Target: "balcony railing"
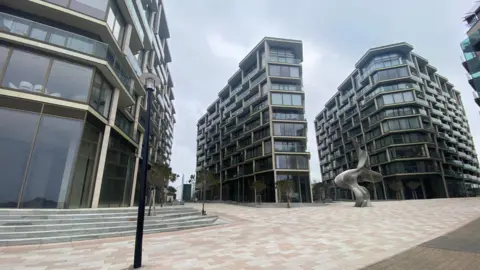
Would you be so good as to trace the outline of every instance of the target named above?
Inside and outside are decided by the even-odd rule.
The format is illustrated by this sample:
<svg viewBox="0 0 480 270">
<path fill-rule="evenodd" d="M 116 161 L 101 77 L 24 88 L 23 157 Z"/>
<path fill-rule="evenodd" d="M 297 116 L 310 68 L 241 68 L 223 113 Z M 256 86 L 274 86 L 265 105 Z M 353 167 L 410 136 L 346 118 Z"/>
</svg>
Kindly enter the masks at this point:
<svg viewBox="0 0 480 270">
<path fill-rule="evenodd" d="M 294 58 L 290 58 L 280 57 L 271 56 L 269 57 L 268 58 L 268 62 L 279 63 L 296 64 L 300 64 L 302 60 Z"/>
<path fill-rule="evenodd" d="M 130 85 L 131 78 L 126 73 L 119 63 L 117 58 L 110 48 L 108 44 L 54 27 L 39 23 L 12 15 L 0 12 L 0 21 L 3 21 L 3 27 L 0 28 L 0 31 L 30 38 L 31 39 L 57 46 L 65 48 L 105 60 L 109 63 L 111 67 L 129 93 L 133 96 L 133 90 Z"/>
</svg>

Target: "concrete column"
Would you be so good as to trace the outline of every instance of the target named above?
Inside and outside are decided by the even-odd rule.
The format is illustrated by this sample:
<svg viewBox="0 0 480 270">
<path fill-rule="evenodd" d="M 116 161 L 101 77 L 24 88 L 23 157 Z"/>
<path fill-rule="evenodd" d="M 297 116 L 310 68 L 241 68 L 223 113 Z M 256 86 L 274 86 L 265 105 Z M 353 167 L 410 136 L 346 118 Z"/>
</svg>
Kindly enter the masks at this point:
<svg viewBox="0 0 480 270">
<path fill-rule="evenodd" d="M 157 16 L 156 17 L 157 12 L 153 11 L 155 12 L 152 12 L 152 14 L 150 18 L 149 25 L 150 28 L 153 29 L 154 29 L 155 23 L 154 24 L 155 20 L 155 19 Z"/>
<path fill-rule="evenodd" d="M 117 108 L 118 104 L 119 94 L 119 89 L 115 87 L 113 94 L 108 123 L 105 127 L 104 135 L 103 136 L 100 150 L 100 154 L 98 160 L 98 166 L 95 180 L 94 191 L 92 201 L 92 208 L 98 208 L 99 199 L 103 178 L 104 171 L 109 142 L 110 138 L 111 126 L 113 126 L 115 122 Z"/>
<path fill-rule="evenodd" d="M 135 192 L 139 166 L 139 162 L 141 154 L 143 147 L 142 148 L 143 142 L 142 144 L 144 135 L 142 132 L 138 141 L 139 142 L 136 155 L 134 170 L 132 189 L 131 197 L 130 202 L 130 206 L 133 207 L 134 203 Z"/>
<path fill-rule="evenodd" d="M 118 102 L 120 90 L 117 88 L 115 88 L 113 93 L 111 107 L 110 106 L 110 111 L 108 123 L 111 127 L 112 126 L 115 124 L 116 114 L 118 106 Z"/>
<path fill-rule="evenodd" d="M 157 11 L 155 18 L 154 25 L 153 29 L 155 33 L 158 33 L 159 31 L 161 18 L 162 14 L 161 9 L 162 11 L 162 7 L 160 4 L 159 11 L 158 13 Z"/>
<path fill-rule="evenodd" d="M 131 24 L 127 24 L 125 28 L 122 44 L 122 50 L 125 55 L 129 49 L 130 40 L 131 38 L 132 26 Z"/>
<path fill-rule="evenodd" d="M 105 165 L 108 147 L 110 137 L 111 127 L 110 125 L 106 125 L 102 141 L 99 159 L 98 163 L 99 163 L 95 180 L 94 191 L 92 201 L 92 208 L 98 208 L 100 194 L 102 183 Z"/>
<path fill-rule="evenodd" d="M 150 55 L 150 51 L 146 50 L 144 52 L 142 64 L 141 68 L 143 73 L 144 73 L 148 72 L 147 67 L 148 60 Z"/>
<path fill-rule="evenodd" d="M 154 65 L 154 61 L 156 53 L 154 50 L 151 50 L 149 56 L 148 63 L 148 67 L 150 67 L 153 71 Z"/>
</svg>

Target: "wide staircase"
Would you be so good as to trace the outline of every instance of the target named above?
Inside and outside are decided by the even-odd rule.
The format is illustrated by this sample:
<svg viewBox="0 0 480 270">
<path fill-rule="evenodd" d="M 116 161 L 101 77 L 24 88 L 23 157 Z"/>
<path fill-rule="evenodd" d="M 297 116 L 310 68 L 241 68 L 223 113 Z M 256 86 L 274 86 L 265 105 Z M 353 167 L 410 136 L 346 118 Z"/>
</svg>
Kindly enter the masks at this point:
<svg viewBox="0 0 480 270">
<path fill-rule="evenodd" d="M 134 235 L 136 230 L 137 208 L 130 208 L 73 209 L 0 209 L 0 246 L 54 243 L 122 236 Z M 157 233 L 216 225 L 218 217 L 209 215 L 203 217 L 199 211 L 191 207 L 179 206 L 170 206 L 161 208 L 157 206 L 155 213 L 147 217 L 148 209 L 146 209 L 144 233 Z"/>
</svg>

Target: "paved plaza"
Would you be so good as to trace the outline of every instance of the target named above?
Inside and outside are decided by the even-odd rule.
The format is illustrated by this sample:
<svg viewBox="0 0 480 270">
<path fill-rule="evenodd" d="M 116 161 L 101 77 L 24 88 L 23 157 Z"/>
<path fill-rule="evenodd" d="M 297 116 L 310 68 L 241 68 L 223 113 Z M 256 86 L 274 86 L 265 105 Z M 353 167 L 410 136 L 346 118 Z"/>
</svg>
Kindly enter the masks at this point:
<svg viewBox="0 0 480 270">
<path fill-rule="evenodd" d="M 292 208 L 257 208 L 220 204 L 206 204 L 207 213 L 217 214 L 222 218 L 228 220 L 228 224 L 186 231 L 146 235 L 144 242 L 144 259 L 145 269 L 323 269 L 405 269 L 395 266 L 399 255 L 403 256 L 414 248 L 431 248 L 437 252 L 448 252 L 455 255 L 470 248 L 468 244 L 461 245 L 451 240 L 431 240 L 451 232 L 480 217 L 480 198 L 452 199 L 404 201 L 373 202 L 374 208 L 354 208 L 352 202 L 331 204 L 327 206 Z M 134 245 L 134 237 L 115 238 L 68 243 L 34 246 L 4 247 L 0 249 L 0 269 L 126 269 L 131 265 Z M 442 250 L 448 241 L 461 246 L 455 250 Z M 428 264 L 418 268 L 414 265 L 409 265 L 409 269 L 431 269 Z M 431 252 L 434 259 L 442 257 L 436 253 Z"/>
</svg>

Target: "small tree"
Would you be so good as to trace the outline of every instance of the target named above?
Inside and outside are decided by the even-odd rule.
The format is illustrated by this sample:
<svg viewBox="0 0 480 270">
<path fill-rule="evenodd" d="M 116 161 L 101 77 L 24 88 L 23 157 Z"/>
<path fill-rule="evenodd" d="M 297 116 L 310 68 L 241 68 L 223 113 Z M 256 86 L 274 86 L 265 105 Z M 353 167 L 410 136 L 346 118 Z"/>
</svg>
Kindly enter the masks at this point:
<svg viewBox="0 0 480 270">
<path fill-rule="evenodd" d="M 255 200 L 255 204 L 257 204 L 257 196 L 260 196 L 260 204 L 261 202 L 261 194 L 266 188 L 266 186 L 264 182 L 262 181 L 256 181 L 252 183 L 251 188 L 253 191 L 254 189 Z"/>
<path fill-rule="evenodd" d="M 191 176 L 191 179 L 195 179 L 196 188 L 197 186 L 200 188 L 203 199 L 202 202 L 202 215 L 206 215 L 205 207 L 206 194 L 206 190 L 213 186 L 217 185 L 220 182 L 218 181 L 213 173 L 207 170 L 205 170 L 197 172 L 196 179 L 194 175 Z"/>
<path fill-rule="evenodd" d="M 148 176 L 147 177 L 148 181 L 155 189 L 152 189 L 150 196 L 149 209 L 149 217 L 152 205 L 152 203 L 155 208 L 155 203 L 156 189 L 160 190 L 160 199 L 161 207 L 163 207 L 164 191 L 165 187 L 168 186 L 168 181 L 173 179 L 172 175 L 177 175 L 172 173 L 172 169 L 166 164 L 161 163 L 157 163 L 152 166 L 148 172 Z"/>
<path fill-rule="evenodd" d="M 169 196 L 173 196 L 174 200 L 176 199 L 176 192 L 177 192 L 176 188 L 172 186 L 168 186 L 167 189 L 167 193 L 168 191 L 167 195 Z"/>
<path fill-rule="evenodd" d="M 293 195 L 294 189 L 294 182 L 291 180 L 282 180 L 276 182 L 277 188 L 279 192 L 280 195 L 285 195 L 287 202 L 287 208 L 291 208 L 291 199 Z"/>
</svg>

